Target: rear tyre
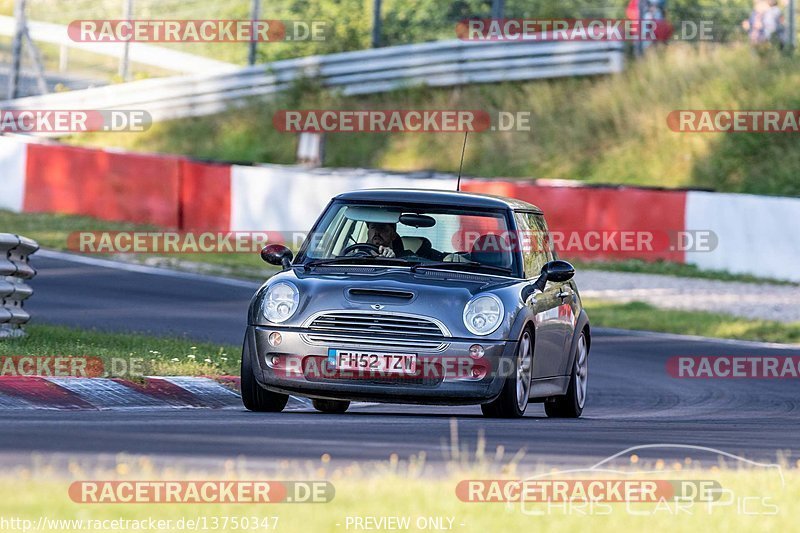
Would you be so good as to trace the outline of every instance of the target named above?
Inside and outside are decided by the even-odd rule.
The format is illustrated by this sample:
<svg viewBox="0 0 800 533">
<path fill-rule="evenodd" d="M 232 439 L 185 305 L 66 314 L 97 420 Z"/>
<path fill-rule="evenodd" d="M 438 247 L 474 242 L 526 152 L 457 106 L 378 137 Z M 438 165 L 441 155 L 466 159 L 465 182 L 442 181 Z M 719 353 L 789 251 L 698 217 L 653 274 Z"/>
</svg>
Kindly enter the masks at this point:
<svg viewBox="0 0 800 533">
<path fill-rule="evenodd" d="M 251 411 L 258 412 L 281 412 L 284 408 L 288 401 L 288 395 L 281 394 L 269 391 L 260 386 L 256 380 L 253 371 L 248 341 L 246 338 L 243 349 L 240 378 L 241 396 L 245 408 Z"/>
<path fill-rule="evenodd" d="M 566 395 L 554 398 L 545 402 L 545 411 L 548 417 L 559 418 L 579 418 L 584 408 L 587 392 L 588 370 L 588 353 L 589 349 L 584 330 L 579 337 L 570 381 Z"/>
<path fill-rule="evenodd" d="M 494 418 L 518 418 L 523 416 L 528 404 L 531 386 L 533 355 L 533 338 L 529 330 L 525 329 L 518 344 L 513 373 L 506 377 L 501 393 L 494 401 L 480 405 L 484 416 Z"/>
<path fill-rule="evenodd" d="M 350 405 L 350 401 L 336 400 L 312 399 L 313 408 L 321 412 L 331 414 L 341 414 L 346 412 Z"/>
</svg>

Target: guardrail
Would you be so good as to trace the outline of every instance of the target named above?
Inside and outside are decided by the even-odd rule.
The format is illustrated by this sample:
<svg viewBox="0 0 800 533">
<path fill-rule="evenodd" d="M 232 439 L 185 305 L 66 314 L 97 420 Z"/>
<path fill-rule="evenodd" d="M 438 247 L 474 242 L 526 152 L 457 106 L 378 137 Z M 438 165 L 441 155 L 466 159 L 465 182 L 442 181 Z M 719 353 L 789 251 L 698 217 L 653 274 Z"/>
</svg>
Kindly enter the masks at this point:
<svg viewBox="0 0 800 533">
<path fill-rule="evenodd" d="M 607 41 L 583 42 L 512 41 L 504 42 L 475 42 L 455 40 L 391 47 L 286 60 L 208 75 L 194 75 L 145 80 L 77 91 L 17 99 L 0 103 L 2 109 L 51 109 L 146 110 L 157 121 L 219 113 L 252 97 L 263 97 L 285 90 L 300 78 L 318 79 L 324 86 L 339 89 L 345 96 L 385 92 L 411 86 L 445 87 L 470 84 L 609 74 L 623 71 L 623 43 Z"/>
<path fill-rule="evenodd" d="M 8 233 L 0 233 L 0 304 L 0 337 L 14 337 L 24 335 L 23 325 L 28 322 L 30 316 L 23 308 L 23 302 L 32 295 L 33 289 L 23 281 L 32 279 L 36 274 L 36 270 L 29 264 L 28 257 L 39 249 L 39 245 L 31 239 Z"/>
</svg>

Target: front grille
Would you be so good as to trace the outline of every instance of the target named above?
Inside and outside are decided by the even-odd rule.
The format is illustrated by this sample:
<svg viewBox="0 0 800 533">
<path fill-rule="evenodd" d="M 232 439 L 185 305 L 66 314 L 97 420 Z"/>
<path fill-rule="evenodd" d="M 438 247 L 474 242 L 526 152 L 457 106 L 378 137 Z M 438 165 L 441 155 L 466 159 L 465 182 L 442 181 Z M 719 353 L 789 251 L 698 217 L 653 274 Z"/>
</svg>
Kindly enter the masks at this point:
<svg viewBox="0 0 800 533">
<path fill-rule="evenodd" d="M 444 334 L 440 326 L 431 320 L 426 318 L 395 314 L 381 313 L 347 311 L 349 312 L 334 312 L 321 315 L 312 320 L 309 329 L 330 332 L 339 332 L 351 334 L 373 333 L 387 335 L 443 336 Z"/>
<path fill-rule="evenodd" d="M 406 314 L 351 310 L 322 313 L 316 316 L 305 326 L 310 331 L 304 335 L 308 341 L 315 344 L 337 344 L 358 345 L 395 350 L 407 348 L 409 349 L 439 351 L 446 347 L 445 338 L 451 336 L 448 330 L 440 323 L 429 318 Z"/>
</svg>

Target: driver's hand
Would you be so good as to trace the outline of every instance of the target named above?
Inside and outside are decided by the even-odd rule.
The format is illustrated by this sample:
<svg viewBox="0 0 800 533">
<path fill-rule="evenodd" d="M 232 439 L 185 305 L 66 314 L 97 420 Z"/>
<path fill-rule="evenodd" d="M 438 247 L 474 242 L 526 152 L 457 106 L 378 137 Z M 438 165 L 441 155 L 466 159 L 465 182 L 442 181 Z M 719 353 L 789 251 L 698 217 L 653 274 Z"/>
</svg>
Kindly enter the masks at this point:
<svg viewBox="0 0 800 533">
<path fill-rule="evenodd" d="M 382 257 L 390 258 L 394 258 L 397 256 L 394 252 L 390 247 L 380 246 L 379 249 L 379 255 Z"/>
</svg>

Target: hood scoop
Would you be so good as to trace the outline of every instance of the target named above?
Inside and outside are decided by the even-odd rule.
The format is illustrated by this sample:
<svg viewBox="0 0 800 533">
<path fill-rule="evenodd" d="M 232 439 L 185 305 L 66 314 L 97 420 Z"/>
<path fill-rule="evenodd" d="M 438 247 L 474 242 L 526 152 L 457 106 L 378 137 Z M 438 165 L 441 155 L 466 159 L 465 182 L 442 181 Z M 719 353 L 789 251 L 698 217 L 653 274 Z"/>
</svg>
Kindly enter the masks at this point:
<svg viewBox="0 0 800 533">
<path fill-rule="evenodd" d="M 393 289 L 371 288 L 351 288 L 346 291 L 348 300 L 356 302 L 375 303 L 403 304 L 411 302 L 416 297 L 415 292 Z"/>
</svg>

